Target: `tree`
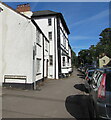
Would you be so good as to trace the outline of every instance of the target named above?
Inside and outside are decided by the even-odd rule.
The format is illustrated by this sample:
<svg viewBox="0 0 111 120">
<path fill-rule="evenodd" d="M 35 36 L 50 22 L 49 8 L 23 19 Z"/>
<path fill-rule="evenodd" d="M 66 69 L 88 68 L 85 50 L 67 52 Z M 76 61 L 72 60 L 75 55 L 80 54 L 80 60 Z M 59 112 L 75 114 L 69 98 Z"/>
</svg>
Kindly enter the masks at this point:
<svg viewBox="0 0 111 120">
<path fill-rule="evenodd" d="M 99 55 L 102 55 L 100 54 L 104 53 L 110 57 L 111 57 L 111 28 L 107 28 L 103 30 L 100 35 L 101 37 L 100 36 L 100 41 L 97 45 L 96 47 L 98 48 L 96 48 Z"/>
</svg>

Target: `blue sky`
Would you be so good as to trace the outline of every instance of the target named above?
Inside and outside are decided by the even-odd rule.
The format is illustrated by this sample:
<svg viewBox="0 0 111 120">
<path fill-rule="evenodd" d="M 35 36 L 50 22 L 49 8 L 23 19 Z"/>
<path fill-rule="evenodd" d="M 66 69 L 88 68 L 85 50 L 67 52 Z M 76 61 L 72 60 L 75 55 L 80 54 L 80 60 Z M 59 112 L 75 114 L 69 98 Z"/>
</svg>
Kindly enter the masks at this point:
<svg viewBox="0 0 111 120">
<path fill-rule="evenodd" d="M 69 40 L 72 48 L 76 53 L 77 54 L 80 50 L 84 49 L 88 49 L 91 45 L 96 45 L 99 40 L 99 35 L 103 29 L 109 27 L 109 3 L 107 2 L 54 2 L 32 2 L 31 4 L 30 2 L 31 10 L 33 11 L 46 10 L 50 10 L 62 13 L 66 21 L 68 27 L 70 31 Z M 11 3 L 5 3 L 12 7 L 16 9 L 17 5 L 23 3 L 19 3 L 15 2 L 13 3 L 9 2 Z"/>
</svg>

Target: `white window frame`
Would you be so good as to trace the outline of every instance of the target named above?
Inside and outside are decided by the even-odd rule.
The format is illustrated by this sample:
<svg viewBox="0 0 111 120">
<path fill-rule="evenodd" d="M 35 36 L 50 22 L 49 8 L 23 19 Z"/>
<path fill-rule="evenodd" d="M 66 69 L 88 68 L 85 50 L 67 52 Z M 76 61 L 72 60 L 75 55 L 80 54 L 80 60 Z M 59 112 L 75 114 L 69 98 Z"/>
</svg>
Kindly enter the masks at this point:
<svg viewBox="0 0 111 120">
<path fill-rule="evenodd" d="M 37 58 L 36 59 L 36 65 L 37 71 L 36 72 L 37 74 L 41 72 L 41 59 Z"/>
</svg>

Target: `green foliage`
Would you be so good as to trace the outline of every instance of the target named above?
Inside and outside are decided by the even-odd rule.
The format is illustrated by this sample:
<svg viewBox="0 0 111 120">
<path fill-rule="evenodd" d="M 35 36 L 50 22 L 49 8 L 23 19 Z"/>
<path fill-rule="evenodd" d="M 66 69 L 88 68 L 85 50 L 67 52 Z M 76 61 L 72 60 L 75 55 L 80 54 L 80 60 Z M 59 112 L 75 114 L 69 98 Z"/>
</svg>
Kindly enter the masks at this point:
<svg viewBox="0 0 111 120">
<path fill-rule="evenodd" d="M 103 30 L 100 35 L 100 41 L 96 44 L 98 45 L 93 46 L 95 45 L 91 45 L 89 49 L 81 50 L 79 53 L 79 57 L 78 55 L 79 61 L 79 63 L 83 63 L 84 60 L 84 65 L 86 63 L 90 64 L 93 63 L 93 62 L 98 60 L 99 56 L 103 54 L 103 53 L 108 56 L 111 57 L 111 28 L 107 28 Z"/>
</svg>

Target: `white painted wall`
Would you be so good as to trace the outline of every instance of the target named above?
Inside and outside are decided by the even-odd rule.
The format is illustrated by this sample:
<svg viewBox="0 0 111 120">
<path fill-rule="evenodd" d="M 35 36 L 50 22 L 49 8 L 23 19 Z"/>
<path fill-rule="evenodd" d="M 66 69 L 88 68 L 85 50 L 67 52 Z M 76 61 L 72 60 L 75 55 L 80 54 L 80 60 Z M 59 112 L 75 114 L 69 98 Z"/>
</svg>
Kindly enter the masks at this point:
<svg viewBox="0 0 111 120">
<path fill-rule="evenodd" d="M 31 21 L 24 17 L 12 10 L 0 3 L 0 7 L 3 8 L 3 12 L 2 16 L 0 16 L 2 19 L 2 25 L 0 21 L 0 27 L 1 25 L 3 29 L 1 30 L 0 28 L 0 35 L 2 32 L 2 39 L 0 39 L 0 44 L 2 43 L 3 48 L 2 51 L 2 61 L 3 63 L 0 62 L 0 66 L 3 65 L 2 69 L 3 75 L 14 75 L 27 76 L 27 83 L 32 83 L 33 81 L 33 44 L 36 38 L 36 34 L 35 33 L 36 29 L 34 25 L 33 25 Z M 20 82 L 20 80 L 16 80 L 18 79 L 11 81 L 13 82 Z"/>
</svg>

